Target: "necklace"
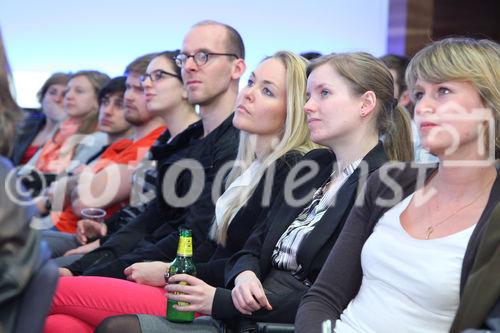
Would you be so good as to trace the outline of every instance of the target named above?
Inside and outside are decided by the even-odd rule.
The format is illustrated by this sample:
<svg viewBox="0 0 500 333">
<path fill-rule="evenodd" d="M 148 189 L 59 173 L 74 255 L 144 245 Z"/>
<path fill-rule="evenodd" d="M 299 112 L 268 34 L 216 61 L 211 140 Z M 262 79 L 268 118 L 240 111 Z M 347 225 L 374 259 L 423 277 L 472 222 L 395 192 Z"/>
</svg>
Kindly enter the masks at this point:
<svg viewBox="0 0 500 333">
<path fill-rule="evenodd" d="M 473 204 L 477 201 L 478 201 L 480 197 L 484 194 L 484 190 L 487 188 L 490 183 L 489 180 L 484 187 L 479 191 L 479 195 L 476 197 L 470 202 L 460 208 L 450 215 L 445 218 L 439 222 L 435 224 L 431 224 L 428 228 L 427 226 L 425 239 L 429 241 L 431 234 L 436 230 L 434 229 L 441 225 L 445 222 L 449 220 L 453 217 L 457 215 L 457 214 Z"/>
</svg>

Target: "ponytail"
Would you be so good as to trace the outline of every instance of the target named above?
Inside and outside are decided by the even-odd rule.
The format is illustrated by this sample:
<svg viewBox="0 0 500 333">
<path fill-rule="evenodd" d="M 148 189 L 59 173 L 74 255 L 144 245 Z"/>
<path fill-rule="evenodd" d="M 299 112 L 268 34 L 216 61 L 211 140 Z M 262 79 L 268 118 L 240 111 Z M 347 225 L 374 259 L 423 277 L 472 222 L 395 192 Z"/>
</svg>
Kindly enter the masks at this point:
<svg viewBox="0 0 500 333">
<path fill-rule="evenodd" d="M 414 158 L 414 152 L 412 138 L 411 118 L 408 112 L 402 106 L 396 106 L 392 112 L 392 120 L 385 132 L 384 149 L 390 160 L 403 161 L 412 161 Z"/>
</svg>

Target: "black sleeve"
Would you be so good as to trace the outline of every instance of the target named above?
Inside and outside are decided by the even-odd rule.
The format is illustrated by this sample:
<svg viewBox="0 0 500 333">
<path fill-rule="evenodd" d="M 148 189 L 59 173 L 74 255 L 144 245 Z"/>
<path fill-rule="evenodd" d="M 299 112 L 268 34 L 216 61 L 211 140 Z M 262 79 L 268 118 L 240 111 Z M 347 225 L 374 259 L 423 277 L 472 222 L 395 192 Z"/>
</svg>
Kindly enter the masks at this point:
<svg viewBox="0 0 500 333">
<path fill-rule="evenodd" d="M 237 231 L 238 235 L 233 234 L 234 239 L 247 239 L 256 232 L 265 221 L 272 207 L 272 202 L 270 203 L 263 201 L 270 192 L 269 199 L 279 201 L 283 194 L 283 189 L 286 178 L 290 170 L 300 159 L 302 155 L 296 151 L 291 151 L 276 161 L 276 163 L 269 167 L 259 181 L 254 192 L 247 202 L 235 216 L 231 223 L 238 225 L 244 224 L 249 229 L 241 228 Z M 235 250 L 236 244 L 233 243 L 231 249 L 225 248 L 221 245 L 217 246 L 211 260 L 204 264 L 197 264 L 199 277 L 209 284 L 216 287 L 221 287 L 225 285 L 224 271 L 227 263 L 231 255 L 242 249 L 244 245 L 243 240 Z"/>
<path fill-rule="evenodd" d="M 225 142 L 216 148 L 213 166 L 206 170 L 204 180 L 203 189 L 200 195 L 194 203 L 185 209 L 185 213 L 178 218 L 165 222 L 170 224 L 173 230 L 156 243 L 156 247 L 161 254 L 165 257 L 165 260 L 173 260 L 176 255 L 178 240 L 179 236 L 178 231 L 178 227 L 183 226 L 192 230 L 194 257 L 205 256 L 207 249 L 214 249 L 210 244 L 206 244 L 211 242 L 208 236 L 214 215 L 215 207 L 212 197 L 212 191 L 214 184 L 214 180 L 220 168 L 228 162 L 232 161 L 235 157 L 236 149 L 235 143 L 230 140 L 225 140 Z M 194 178 L 193 182 L 198 181 Z"/>
</svg>

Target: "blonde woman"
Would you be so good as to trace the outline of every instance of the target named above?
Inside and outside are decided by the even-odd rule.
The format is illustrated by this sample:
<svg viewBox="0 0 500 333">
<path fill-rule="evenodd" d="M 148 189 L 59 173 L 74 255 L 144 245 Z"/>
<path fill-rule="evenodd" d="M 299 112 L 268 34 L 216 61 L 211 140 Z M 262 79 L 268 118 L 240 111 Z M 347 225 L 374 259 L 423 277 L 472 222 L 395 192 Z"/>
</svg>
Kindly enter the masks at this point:
<svg viewBox="0 0 500 333">
<path fill-rule="evenodd" d="M 362 205 L 352 211 L 345 228 L 314 284 L 303 300 L 296 318 L 296 332 L 318 332 L 328 320 L 337 332 L 449 332 L 458 305 L 461 293 L 467 281 L 480 242 L 489 223 L 489 217 L 500 198 L 498 172 L 495 167 L 494 152 L 499 143 L 498 134 L 500 103 L 498 84 L 500 80 L 500 46 L 495 42 L 462 38 L 451 38 L 433 43 L 417 53 L 410 63 L 406 73 L 406 79 L 415 103 L 415 120 L 419 129 L 423 146 L 439 158 L 439 165 L 422 168 L 409 164 L 398 164 L 374 175 L 369 181 Z"/>
<path fill-rule="evenodd" d="M 251 75 L 246 86 L 239 95 L 233 122 L 234 126 L 241 130 L 237 159 L 228 176 L 225 191 L 216 203 L 215 218 L 211 234 L 213 242 L 202 251 L 198 247 L 197 252 L 206 254 L 206 258 L 196 257 L 198 282 L 209 292 L 215 289 L 209 285 L 224 286 L 224 265 L 231 255 L 241 249 L 249 236 L 265 218 L 274 199 L 280 194 L 288 172 L 304 154 L 314 147 L 306 123 L 306 117 L 302 110 L 305 96 L 306 60 L 290 52 L 280 52 L 263 60 Z M 65 325 L 86 326 L 90 330 L 109 315 L 127 313 L 145 313 L 162 316 L 166 310 L 165 292 L 163 288 L 166 284 L 164 274 L 170 264 L 156 261 L 133 264 L 123 272 L 131 282 L 116 279 L 96 277 L 62 278 L 53 308 L 46 325 L 46 332 L 57 332 L 60 327 L 55 316 L 65 313 Z M 65 304 L 65 300 L 71 301 L 77 293 L 82 302 Z M 88 308 L 86 299 L 97 305 L 102 311 Z"/>
</svg>

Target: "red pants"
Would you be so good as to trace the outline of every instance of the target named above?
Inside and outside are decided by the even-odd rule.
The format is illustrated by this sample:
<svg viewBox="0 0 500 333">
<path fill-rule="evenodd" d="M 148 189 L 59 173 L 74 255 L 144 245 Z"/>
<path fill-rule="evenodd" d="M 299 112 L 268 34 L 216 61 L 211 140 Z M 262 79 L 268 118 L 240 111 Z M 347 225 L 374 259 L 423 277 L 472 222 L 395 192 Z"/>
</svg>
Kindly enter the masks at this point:
<svg viewBox="0 0 500 333">
<path fill-rule="evenodd" d="M 166 291 L 162 288 L 139 284 L 124 280 L 102 277 L 85 276 L 81 277 L 64 277 L 60 278 L 50 311 L 44 329 L 44 333 L 61 332 L 93 332 L 94 328 L 104 319 L 111 316 L 126 314 L 147 314 L 161 316 L 166 316 Z"/>
</svg>

